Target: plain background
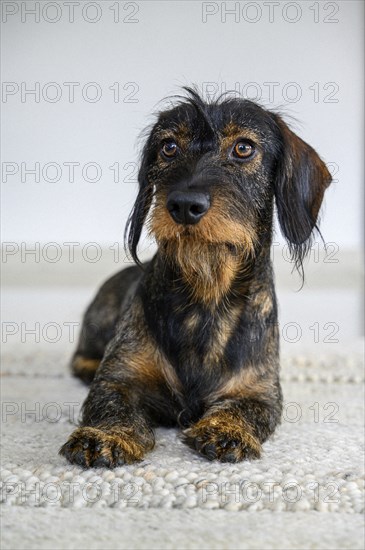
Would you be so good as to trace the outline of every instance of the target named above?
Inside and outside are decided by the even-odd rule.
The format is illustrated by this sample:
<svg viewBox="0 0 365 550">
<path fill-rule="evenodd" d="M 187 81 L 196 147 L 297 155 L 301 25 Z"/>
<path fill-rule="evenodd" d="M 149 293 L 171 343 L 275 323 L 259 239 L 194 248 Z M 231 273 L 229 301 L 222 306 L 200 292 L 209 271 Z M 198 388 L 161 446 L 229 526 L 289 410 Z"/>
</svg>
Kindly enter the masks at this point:
<svg viewBox="0 0 365 550">
<path fill-rule="evenodd" d="M 209 92 L 235 89 L 273 109 L 278 108 L 294 119 L 293 128 L 318 151 L 334 173 L 335 181 L 327 192 L 323 214 L 322 232 L 326 240 L 356 253 L 362 248 L 363 198 L 363 29 L 363 2 L 350 0 L 331 2 L 203 2 L 187 1 L 89 2 L 10 2 L 2 2 L 3 145 L 2 150 L 2 241 L 34 243 L 95 242 L 106 245 L 122 240 L 124 226 L 136 193 L 136 174 L 140 131 L 153 121 L 152 113 L 165 105 L 158 102 L 170 94 L 179 93 L 181 86 L 194 84 L 202 91 Z M 27 171 L 37 167 L 39 178 Z M 69 163 L 74 163 L 74 179 Z M 148 244 L 145 240 L 141 247 L 147 250 Z M 37 95 L 27 92 L 37 89 Z"/>
</svg>

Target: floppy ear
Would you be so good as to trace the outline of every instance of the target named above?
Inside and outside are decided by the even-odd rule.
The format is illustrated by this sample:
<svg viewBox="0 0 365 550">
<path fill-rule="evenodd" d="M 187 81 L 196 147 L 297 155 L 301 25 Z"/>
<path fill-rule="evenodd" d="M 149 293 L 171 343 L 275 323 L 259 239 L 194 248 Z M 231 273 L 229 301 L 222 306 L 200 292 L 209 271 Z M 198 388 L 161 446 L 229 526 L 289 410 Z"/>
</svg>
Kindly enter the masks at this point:
<svg viewBox="0 0 365 550">
<path fill-rule="evenodd" d="M 145 221 L 151 205 L 153 197 L 153 185 L 149 183 L 147 176 L 148 171 L 148 167 L 151 161 L 152 151 L 151 146 L 153 129 L 148 139 L 143 148 L 140 167 L 138 175 L 138 179 L 139 189 L 137 197 L 127 222 L 125 230 L 125 246 L 129 251 L 133 259 L 137 264 L 142 265 L 137 254 L 137 247 L 142 231 L 143 225 Z"/>
<path fill-rule="evenodd" d="M 274 188 L 278 217 L 281 229 L 288 242 L 289 247 L 297 267 L 301 265 L 303 259 L 310 248 L 314 230 L 318 230 L 317 221 L 324 194 L 332 179 L 330 172 L 315 150 L 294 133 L 289 128 L 278 115 L 274 115 L 274 119 L 279 130 L 280 134 L 281 149 L 277 166 L 276 178 L 274 182 Z"/>
</svg>

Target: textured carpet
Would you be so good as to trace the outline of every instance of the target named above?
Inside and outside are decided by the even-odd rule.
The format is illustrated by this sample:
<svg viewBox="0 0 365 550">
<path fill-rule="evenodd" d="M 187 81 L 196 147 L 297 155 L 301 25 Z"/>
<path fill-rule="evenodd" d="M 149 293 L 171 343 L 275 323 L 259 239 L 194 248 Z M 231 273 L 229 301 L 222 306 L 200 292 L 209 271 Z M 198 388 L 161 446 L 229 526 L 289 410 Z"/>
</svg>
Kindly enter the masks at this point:
<svg viewBox="0 0 365 550">
<path fill-rule="evenodd" d="M 364 477 L 363 462 L 363 369 L 361 353 L 283 359 L 282 376 L 285 406 L 282 424 L 276 433 L 264 446 L 264 454 L 261 460 L 231 465 L 205 461 L 182 443 L 176 430 L 157 429 L 155 449 L 142 463 L 113 470 L 99 469 L 83 470 L 68 463 L 56 453 L 77 422 L 79 410 L 87 391 L 79 381 L 70 377 L 65 366 L 67 357 L 59 353 L 33 352 L 20 358 L 14 352 L 4 358 L 2 364 L 2 488 L 4 548 L 78 548 L 81 543 L 91 548 L 260 548 L 363 548 L 361 526 L 362 522 Z M 29 521 L 53 524 L 53 535 L 29 528 Z M 114 519 L 122 524 L 124 536 L 107 528 Z M 163 538 L 152 535 L 157 526 L 167 532 Z M 189 524 L 196 525 L 196 536 L 188 538 Z M 172 528 L 176 534 L 175 543 L 169 542 Z M 218 532 L 214 521 L 225 531 Z M 68 524 L 71 530 L 61 528 Z M 266 526 L 261 533 L 262 521 Z M 91 528 L 80 529 L 82 524 Z"/>
</svg>

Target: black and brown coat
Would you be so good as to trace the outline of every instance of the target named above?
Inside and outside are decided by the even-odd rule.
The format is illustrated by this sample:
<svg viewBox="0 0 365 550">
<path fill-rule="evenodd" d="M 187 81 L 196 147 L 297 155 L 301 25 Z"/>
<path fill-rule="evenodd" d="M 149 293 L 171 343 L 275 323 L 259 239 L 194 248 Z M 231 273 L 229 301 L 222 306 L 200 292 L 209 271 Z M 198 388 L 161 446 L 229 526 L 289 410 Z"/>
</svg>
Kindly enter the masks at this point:
<svg viewBox="0 0 365 550">
<path fill-rule="evenodd" d="M 139 193 L 128 224 L 128 244 L 136 265 L 123 270 L 105 283 L 85 314 L 83 330 L 72 364 L 74 374 L 91 383 L 90 392 L 83 406 L 82 424 L 59 451 L 71 462 L 86 467 L 111 467 L 140 460 L 154 447 L 154 426 L 182 426 L 185 441 L 207 458 L 230 462 L 260 457 L 262 443 L 273 433 L 281 418 L 282 396 L 279 378 L 279 338 L 276 301 L 270 252 L 275 202 L 281 229 L 288 242 L 296 265 L 300 267 L 311 242 L 324 192 L 331 180 L 328 170 L 315 151 L 291 131 L 280 116 L 246 100 L 228 97 L 207 104 L 191 89 L 171 110 L 161 112 L 145 143 L 139 175 Z M 138 264 L 137 247 L 145 221 L 158 246 L 157 254 L 146 265 Z"/>
</svg>

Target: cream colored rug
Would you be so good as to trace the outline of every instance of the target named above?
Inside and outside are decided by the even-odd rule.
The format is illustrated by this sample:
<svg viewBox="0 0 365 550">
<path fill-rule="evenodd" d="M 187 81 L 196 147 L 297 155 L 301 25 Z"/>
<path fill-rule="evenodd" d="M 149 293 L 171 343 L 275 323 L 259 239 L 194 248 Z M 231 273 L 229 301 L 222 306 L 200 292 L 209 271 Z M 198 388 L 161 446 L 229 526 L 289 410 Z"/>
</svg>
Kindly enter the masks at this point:
<svg viewBox="0 0 365 550">
<path fill-rule="evenodd" d="M 113 470 L 99 469 L 83 470 L 69 464 L 56 453 L 77 422 L 79 410 L 87 391 L 79 381 L 70 377 L 66 367 L 68 357 L 57 352 L 53 354 L 40 351 L 20 358 L 13 352 L 3 359 L 2 396 L 2 495 L 4 548 L 294 548 L 363 548 L 361 533 L 364 479 L 363 460 L 363 369 L 361 353 L 283 359 L 282 376 L 285 406 L 282 424 L 272 439 L 264 445 L 264 454 L 261 460 L 230 465 L 206 461 L 182 443 L 176 430 L 157 429 L 155 449 L 142 463 Z"/>
</svg>

